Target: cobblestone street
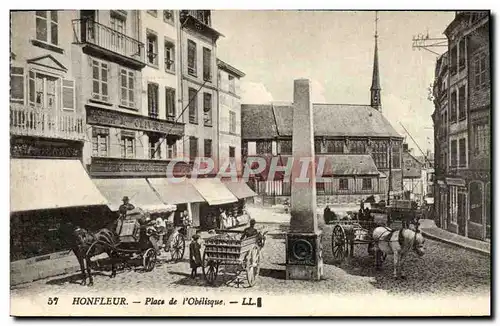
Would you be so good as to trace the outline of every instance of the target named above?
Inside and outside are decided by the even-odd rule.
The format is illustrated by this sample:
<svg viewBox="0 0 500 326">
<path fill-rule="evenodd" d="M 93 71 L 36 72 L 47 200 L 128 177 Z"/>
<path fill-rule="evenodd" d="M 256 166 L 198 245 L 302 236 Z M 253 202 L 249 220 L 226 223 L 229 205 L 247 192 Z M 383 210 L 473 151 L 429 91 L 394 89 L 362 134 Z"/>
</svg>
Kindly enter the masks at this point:
<svg viewBox="0 0 500 326">
<path fill-rule="evenodd" d="M 323 242 L 324 254 L 324 280 L 317 282 L 285 281 L 285 251 L 284 232 L 287 228 L 286 224 L 267 224 L 269 232 L 261 263 L 260 276 L 252 292 L 261 292 L 269 294 L 317 294 L 342 293 L 371 295 L 378 291 L 391 295 L 482 295 L 490 293 L 490 263 L 489 258 L 466 250 L 426 239 L 426 255 L 421 258 L 412 253 L 406 259 L 404 269 L 407 275 L 407 280 L 394 281 L 392 277 L 392 259 L 387 259 L 381 271 L 375 271 L 372 258 L 367 255 L 366 246 L 356 247 L 353 260 L 347 260 L 338 266 L 333 265 L 331 251 L 331 225 L 325 226 Z M 94 273 L 94 288 L 80 286 L 78 274 L 59 276 L 13 287 L 11 291 L 13 298 L 42 295 L 103 295 L 104 293 L 118 291 L 140 293 L 142 288 L 164 294 L 196 291 L 202 294 L 230 293 L 234 294 L 245 293 L 246 282 L 238 288 L 237 282 L 223 284 L 232 279 L 229 272 L 225 278 L 223 271 L 215 287 L 207 286 L 202 276 L 195 280 L 189 277 L 190 271 L 186 253 L 183 261 L 174 264 L 166 261 L 167 257 L 160 257 L 160 262 L 152 272 L 143 273 L 141 269 L 120 270 L 116 278 L 110 279 L 108 271 Z"/>
</svg>

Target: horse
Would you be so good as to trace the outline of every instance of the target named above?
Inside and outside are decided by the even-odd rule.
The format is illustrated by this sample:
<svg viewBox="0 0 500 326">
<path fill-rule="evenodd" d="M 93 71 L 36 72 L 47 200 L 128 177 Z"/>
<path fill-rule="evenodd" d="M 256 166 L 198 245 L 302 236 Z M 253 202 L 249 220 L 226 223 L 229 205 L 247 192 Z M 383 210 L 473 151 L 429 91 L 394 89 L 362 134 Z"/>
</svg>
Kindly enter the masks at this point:
<svg viewBox="0 0 500 326">
<path fill-rule="evenodd" d="M 385 226 L 381 226 L 374 229 L 373 233 L 373 237 L 375 253 L 375 264 L 378 271 L 385 255 L 393 254 L 394 260 L 394 268 L 393 277 L 397 279 L 398 278 L 405 279 L 406 277 L 402 272 L 401 264 L 405 256 L 412 250 L 421 258 L 425 253 L 424 246 L 425 239 L 417 228 L 416 230 L 405 228 L 398 230 L 393 230 Z"/>
<path fill-rule="evenodd" d="M 115 260 L 118 258 L 118 254 L 114 249 L 118 241 L 117 237 L 114 232 L 107 228 L 103 228 L 94 233 L 90 232 L 83 228 L 68 223 L 62 231 L 66 235 L 67 241 L 75 255 L 80 265 L 82 277 L 82 285 L 87 285 L 87 276 L 89 280 L 88 286 L 93 286 L 93 279 L 91 273 L 90 258 L 105 253 L 110 257 L 112 270 L 110 277 L 112 278 L 116 276 L 116 264 Z"/>
</svg>

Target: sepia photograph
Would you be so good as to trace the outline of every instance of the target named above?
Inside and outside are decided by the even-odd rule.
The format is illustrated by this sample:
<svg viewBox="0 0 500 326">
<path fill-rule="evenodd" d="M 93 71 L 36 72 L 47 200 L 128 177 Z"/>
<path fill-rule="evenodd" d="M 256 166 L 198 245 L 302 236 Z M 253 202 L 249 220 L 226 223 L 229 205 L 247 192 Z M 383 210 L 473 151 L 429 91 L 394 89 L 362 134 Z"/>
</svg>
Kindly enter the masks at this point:
<svg viewBox="0 0 500 326">
<path fill-rule="evenodd" d="M 220 10 L 171 9 L 167 10 L 10 10 L 10 315 L 15 317 L 58 316 L 263 316 L 367 317 L 376 316 L 491 316 L 492 277 L 491 240 L 492 127 L 491 18 L 490 10 Z"/>
</svg>

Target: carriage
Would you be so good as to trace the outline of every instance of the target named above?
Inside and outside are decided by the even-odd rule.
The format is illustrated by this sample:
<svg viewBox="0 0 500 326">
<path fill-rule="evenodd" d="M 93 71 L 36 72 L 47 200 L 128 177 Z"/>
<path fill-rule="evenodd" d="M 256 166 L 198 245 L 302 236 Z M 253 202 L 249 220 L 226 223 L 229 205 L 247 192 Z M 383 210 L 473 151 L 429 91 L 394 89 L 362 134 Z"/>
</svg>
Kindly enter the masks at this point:
<svg viewBox="0 0 500 326">
<path fill-rule="evenodd" d="M 144 210 L 140 208 L 135 208 L 126 214 L 123 220 L 119 221 L 116 230 L 118 237 L 118 241 L 112 245 L 98 241 L 94 242 L 90 247 L 87 252 L 91 252 L 92 248 L 96 245 L 100 244 L 112 247 L 111 250 L 119 257 L 121 261 L 129 261 L 140 257 L 142 261 L 142 266 L 145 272 L 151 271 L 155 268 L 160 249 L 158 245 L 159 238 L 165 234 L 158 232 L 154 226 L 154 220 L 149 217 L 159 214 L 167 214 L 176 211 L 176 205 L 170 205 L 161 209 L 149 210 Z M 173 261 L 177 261 L 183 258 L 185 247 L 185 236 L 180 232 L 173 232 L 171 239 L 170 251 Z"/>
<path fill-rule="evenodd" d="M 364 217 L 367 219 L 359 219 L 362 217 L 357 213 L 355 219 L 349 219 L 333 221 L 332 240 L 332 253 L 335 262 L 340 263 L 347 257 L 353 257 L 355 245 L 367 245 L 369 254 L 374 244 L 372 236 L 374 229 L 379 226 L 386 226 L 392 228 L 408 228 L 411 224 L 418 225 L 418 220 L 419 216 L 414 204 L 408 202 L 410 201 L 401 201 L 396 200 L 393 206 L 386 207 L 383 205 L 371 204 L 370 217 Z"/>
<path fill-rule="evenodd" d="M 228 266 L 232 266 L 236 271 L 237 278 L 243 274 L 246 274 L 246 280 L 249 287 L 254 286 L 260 271 L 261 255 L 261 251 L 265 242 L 265 234 L 259 233 L 255 236 L 240 240 L 242 231 L 232 230 L 218 230 L 220 233 L 205 240 L 205 249 L 203 255 L 202 267 L 204 276 L 208 284 L 214 285 L 220 271 L 219 268 L 224 265 L 224 274 Z"/>
</svg>

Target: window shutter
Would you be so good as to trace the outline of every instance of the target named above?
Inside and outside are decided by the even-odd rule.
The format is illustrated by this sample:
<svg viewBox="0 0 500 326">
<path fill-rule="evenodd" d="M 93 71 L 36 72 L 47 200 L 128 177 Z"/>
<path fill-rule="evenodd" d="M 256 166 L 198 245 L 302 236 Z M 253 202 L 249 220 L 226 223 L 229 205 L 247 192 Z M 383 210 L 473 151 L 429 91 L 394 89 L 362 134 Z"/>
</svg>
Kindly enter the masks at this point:
<svg viewBox="0 0 500 326">
<path fill-rule="evenodd" d="M 68 80 L 64 79 L 62 82 L 63 100 L 63 109 L 74 110 L 75 108 L 75 84 L 73 80 Z"/>
<path fill-rule="evenodd" d="M 29 80 L 28 84 L 29 94 L 29 104 L 33 106 L 34 106 L 35 102 L 35 91 L 36 93 L 35 86 L 35 76 L 34 72 L 30 71 L 29 72 Z"/>
<path fill-rule="evenodd" d="M 10 83 L 11 91 L 11 102 L 20 103 L 20 104 L 24 104 L 24 69 L 21 67 L 12 67 L 11 70 L 11 79 Z"/>
</svg>

